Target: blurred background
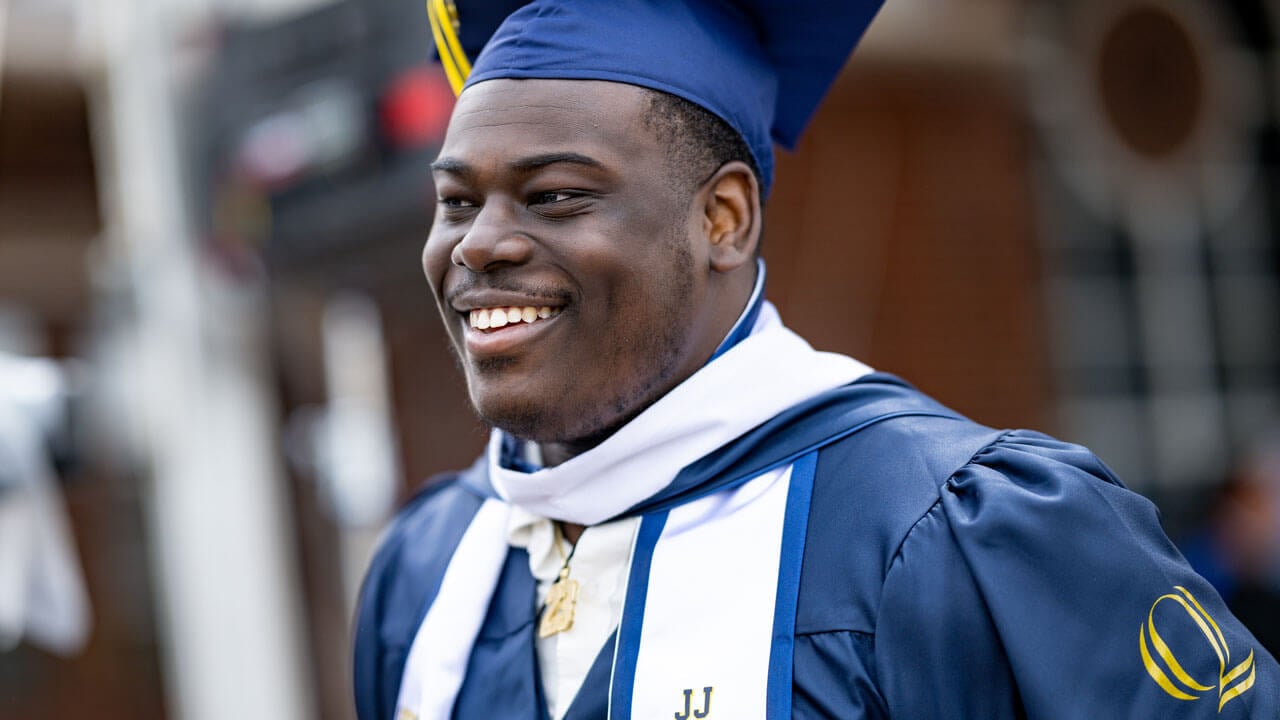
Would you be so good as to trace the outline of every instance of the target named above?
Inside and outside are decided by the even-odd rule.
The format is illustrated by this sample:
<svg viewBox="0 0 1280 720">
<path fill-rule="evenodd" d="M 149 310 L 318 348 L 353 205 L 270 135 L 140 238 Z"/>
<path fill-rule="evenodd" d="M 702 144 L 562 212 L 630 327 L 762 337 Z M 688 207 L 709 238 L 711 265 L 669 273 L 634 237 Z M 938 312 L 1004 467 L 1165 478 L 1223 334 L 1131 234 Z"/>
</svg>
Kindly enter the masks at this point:
<svg viewBox="0 0 1280 720">
<path fill-rule="evenodd" d="M 0 0 L 0 719 L 350 719 L 348 645 L 353 598 L 372 544 L 396 505 L 433 473 L 469 463 L 486 436 L 470 413 L 418 261 L 434 203 L 428 170 L 453 105 L 419 0 Z M 903 377 L 987 425 L 1035 427 L 1090 446 L 1127 481 L 1160 505 L 1168 531 L 1274 653 L 1280 636 L 1280 74 L 1280 0 L 890 0 L 795 153 L 782 155 L 765 225 L 771 296 L 791 325 L 820 348 L 846 352 Z"/>
</svg>

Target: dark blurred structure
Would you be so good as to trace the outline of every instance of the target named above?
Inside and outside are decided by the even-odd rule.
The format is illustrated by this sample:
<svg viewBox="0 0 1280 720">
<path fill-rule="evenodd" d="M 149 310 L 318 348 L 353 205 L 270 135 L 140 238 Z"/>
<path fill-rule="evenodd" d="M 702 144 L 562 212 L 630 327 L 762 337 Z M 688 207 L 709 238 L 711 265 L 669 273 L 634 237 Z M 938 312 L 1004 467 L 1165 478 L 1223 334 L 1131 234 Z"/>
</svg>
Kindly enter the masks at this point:
<svg viewBox="0 0 1280 720">
<path fill-rule="evenodd" d="M 1280 438 L 1272 434 L 1246 454 L 1221 484 L 1214 488 L 1206 504 L 1207 512 L 1203 527 L 1183 540 L 1180 547 L 1194 568 L 1213 584 L 1232 610 L 1255 634 L 1272 655 L 1280 654 L 1280 501 Z"/>
<path fill-rule="evenodd" d="M 1039 149 L 1032 158 L 1038 184 L 1048 315 L 1064 433 L 1090 445 L 1132 485 L 1158 500 L 1175 530 L 1195 514 L 1199 489 L 1207 478 L 1221 477 L 1253 436 L 1277 417 L 1280 375 L 1280 262 L 1276 243 L 1278 162 L 1275 48 L 1276 4 L 1250 0 L 1224 2 L 1043 2 L 1031 6 L 1023 53 L 1029 68 L 1029 109 L 1038 129 Z"/>
<path fill-rule="evenodd" d="M 208 555 L 181 555 L 163 512 L 182 433 L 136 438 L 128 406 L 162 404 L 185 384 L 127 356 L 94 356 L 92 338 L 126 346 L 151 327 L 150 347 L 164 351 L 169 327 L 189 349 L 162 365 L 198 384 L 217 372 L 246 374 L 260 390 L 258 440 L 220 454 L 255 453 L 288 512 L 245 506 L 244 515 L 281 526 L 286 573 L 267 574 L 285 598 L 275 609 L 300 622 L 301 648 L 278 659 L 319 718 L 348 719 L 349 604 L 368 549 L 391 506 L 435 472 L 469 462 L 486 436 L 470 412 L 418 260 L 435 201 L 428 171 L 453 103 L 446 82 L 432 62 L 428 23 L 419 0 L 318 0 L 293 11 L 248 20 L 247 10 L 284 0 L 173 1 L 172 23 L 154 30 L 163 60 L 116 67 L 109 41 L 100 59 L 50 72 L 13 61 L 0 76 L 0 298 L 36 318 L 40 355 L 89 358 L 113 371 L 96 373 L 114 428 L 65 488 L 98 625 L 87 651 L 76 660 L 57 660 L 27 646 L 0 656 L 0 718 L 71 718 L 90 706 L 100 718 L 209 717 L 219 687 L 196 644 L 243 627 L 194 630 L 174 570 Z M 1280 418 L 1280 190 L 1275 51 L 1280 2 L 1185 0 L 891 0 L 794 154 L 782 154 L 765 225 L 771 296 L 790 325 L 820 348 L 845 352 L 903 377 L 988 425 L 1037 427 L 1092 446 L 1130 485 L 1158 500 L 1175 534 L 1200 524 L 1207 479 L 1221 477 L 1257 431 Z M 149 215 L 128 203 L 132 155 L 149 149 L 146 133 L 127 142 L 132 74 L 151 67 L 173 96 L 145 109 L 172 109 L 177 165 L 175 198 Z M 38 0 L 14 1 L 8 37 L 29 32 L 18 22 L 53 7 Z M 211 545 L 234 547 L 240 529 L 204 529 Z M 193 274 L 174 280 L 166 261 L 188 252 Z M 176 300 L 138 286 L 168 282 L 190 292 Z M 160 240 L 121 254 L 134 233 Z M 1225 508 L 1254 508 L 1253 496 L 1235 494 Z M 218 457 L 213 434 L 194 464 Z M 236 395 L 214 382 L 205 400 Z M 1248 524 L 1224 510 L 1223 528 Z M 35 52 L 29 38 L 6 54 Z M 240 587 L 219 590 L 242 606 Z M 122 10 L 160 5 L 120 0 Z M 298 613 L 286 599 L 297 584 Z"/>
<path fill-rule="evenodd" d="M 195 199 L 211 241 L 229 254 L 259 252 L 275 277 L 319 276 L 328 284 L 370 284 L 391 265 L 398 268 L 431 219 L 429 163 L 447 125 L 453 95 L 422 39 L 430 30 L 417 3 L 397 0 L 333 3 L 307 15 L 268 25 L 230 25 L 217 30 L 216 55 L 185 125 L 202 161 Z"/>
</svg>

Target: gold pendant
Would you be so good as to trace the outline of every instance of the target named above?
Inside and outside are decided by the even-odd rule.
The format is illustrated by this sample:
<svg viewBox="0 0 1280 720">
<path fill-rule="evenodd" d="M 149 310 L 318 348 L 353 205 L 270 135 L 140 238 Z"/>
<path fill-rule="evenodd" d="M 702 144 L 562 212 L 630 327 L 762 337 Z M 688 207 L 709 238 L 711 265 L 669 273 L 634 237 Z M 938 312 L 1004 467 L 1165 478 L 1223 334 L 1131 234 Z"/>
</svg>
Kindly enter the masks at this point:
<svg viewBox="0 0 1280 720">
<path fill-rule="evenodd" d="M 572 628 L 576 607 L 576 601 L 579 585 L 577 581 L 569 578 L 569 568 L 563 567 L 557 579 L 549 589 L 539 628 L 539 636 L 544 639 Z"/>
</svg>

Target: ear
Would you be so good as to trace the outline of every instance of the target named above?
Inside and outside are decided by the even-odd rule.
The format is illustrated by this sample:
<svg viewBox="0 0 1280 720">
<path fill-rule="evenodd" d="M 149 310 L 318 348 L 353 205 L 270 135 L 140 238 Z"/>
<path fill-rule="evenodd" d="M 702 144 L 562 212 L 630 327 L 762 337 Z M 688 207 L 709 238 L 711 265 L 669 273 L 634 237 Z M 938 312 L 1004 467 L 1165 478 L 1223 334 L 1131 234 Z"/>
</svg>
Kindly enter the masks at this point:
<svg viewBox="0 0 1280 720">
<path fill-rule="evenodd" d="M 746 163 L 733 160 L 721 167 L 704 185 L 700 195 L 703 212 L 703 228 L 708 244 L 710 267 L 717 272 L 725 273 L 747 264 L 753 264 L 759 242 L 762 223 L 758 181 Z"/>
</svg>

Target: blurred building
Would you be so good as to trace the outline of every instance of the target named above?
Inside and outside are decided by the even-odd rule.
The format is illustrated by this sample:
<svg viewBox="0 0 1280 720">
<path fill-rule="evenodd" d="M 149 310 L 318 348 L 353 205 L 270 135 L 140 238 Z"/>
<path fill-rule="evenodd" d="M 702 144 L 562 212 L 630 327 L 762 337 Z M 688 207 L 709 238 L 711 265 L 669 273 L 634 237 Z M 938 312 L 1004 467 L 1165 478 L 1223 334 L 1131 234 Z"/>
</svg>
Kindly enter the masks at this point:
<svg viewBox="0 0 1280 720">
<path fill-rule="evenodd" d="M 428 26 L 418 0 L 0 0 L 0 303 L 28 329 L 0 333 L 0 349 L 88 363 L 82 462 L 62 483 L 91 601 L 95 632 L 81 655 L 63 659 L 26 644 L 0 655 L 0 718 L 138 718 L 352 718 L 347 689 L 350 603 L 365 559 L 388 512 L 430 474 L 469 462 L 486 436 L 470 412 L 418 261 L 434 202 L 429 170 L 453 101 L 432 57 Z M 771 295 L 790 325 L 820 348 L 849 353 L 903 377 L 988 425 L 1036 427 L 1091 446 L 1132 486 L 1158 500 L 1174 533 L 1198 523 L 1197 501 L 1259 432 L 1280 419 L 1280 195 L 1276 35 L 1280 2 L 1233 0 L 891 0 L 794 154 L 782 154 L 765 224 Z"/>
</svg>

